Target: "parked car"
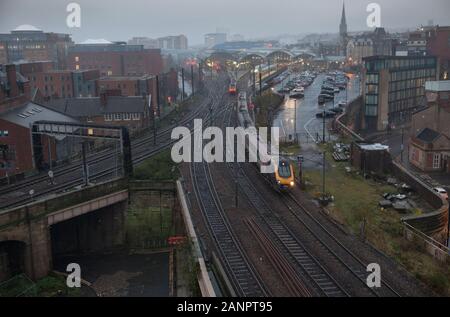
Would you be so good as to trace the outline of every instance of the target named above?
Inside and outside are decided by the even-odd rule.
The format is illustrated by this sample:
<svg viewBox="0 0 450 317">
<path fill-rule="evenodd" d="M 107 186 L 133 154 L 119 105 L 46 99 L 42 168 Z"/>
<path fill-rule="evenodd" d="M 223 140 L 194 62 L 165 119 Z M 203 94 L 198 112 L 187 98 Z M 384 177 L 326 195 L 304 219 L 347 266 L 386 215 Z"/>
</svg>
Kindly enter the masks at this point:
<svg viewBox="0 0 450 317">
<path fill-rule="evenodd" d="M 444 199 L 448 201 L 448 195 L 447 191 L 443 188 L 439 187 L 436 187 L 435 189 L 434 187 L 434 191 L 438 194 Z"/>
<path fill-rule="evenodd" d="M 331 111 L 326 111 L 324 112 L 318 112 L 316 115 L 317 118 L 323 118 L 325 115 L 325 118 L 331 118 L 335 116 L 337 114 Z"/>
<path fill-rule="evenodd" d="M 343 113 L 343 109 L 341 108 L 331 108 L 333 109 L 328 110 L 337 114 L 339 114 Z"/>
<path fill-rule="evenodd" d="M 339 107 L 345 107 L 347 104 L 347 102 L 345 101 L 340 101 L 338 104 Z"/>
</svg>

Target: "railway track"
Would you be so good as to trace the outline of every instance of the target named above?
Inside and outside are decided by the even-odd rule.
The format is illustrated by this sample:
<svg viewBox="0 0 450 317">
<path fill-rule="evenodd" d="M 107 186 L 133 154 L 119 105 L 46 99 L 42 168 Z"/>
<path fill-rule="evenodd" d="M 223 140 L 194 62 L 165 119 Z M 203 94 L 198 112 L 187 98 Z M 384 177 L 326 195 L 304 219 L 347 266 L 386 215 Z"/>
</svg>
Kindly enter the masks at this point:
<svg viewBox="0 0 450 317">
<path fill-rule="evenodd" d="M 0 203 L 0 209 L 6 209 L 11 208 L 25 204 L 39 197 L 54 193 L 61 193 L 68 189 L 84 184 L 84 177 L 80 175 L 82 168 L 82 163 L 70 166 L 55 171 L 55 179 L 66 178 L 62 181 L 57 181 L 62 185 L 48 185 L 49 179 L 47 175 L 41 175 L 25 182 L 8 187 L 1 188 L 1 196 L 30 188 L 39 184 L 48 188 L 41 188 L 32 198 L 28 193 L 24 193 L 19 197 L 12 198 L 3 203 Z M 149 147 L 149 144 L 153 144 L 153 136 L 147 136 L 132 142 L 133 152 L 133 165 L 137 165 L 143 161 L 159 153 L 174 143 L 170 136 L 173 126 L 167 128 L 158 135 L 159 144 Z M 94 171 L 90 177 L 90 181 L 94 182 L 106 179 L 108 175 L 113 177 L 117 172 L 116 166 L 108 167 L 99 165 L 114 165 L 113 162 L 108 162 L 108 160 L 112 160 L 114 156 L 114 152 L 109 151 L 88 159 L 88 163 Z M 213 102 L 214 98 L 217 99 L 224 95 L 225 93 L 219 83 L 215 83 L 215 87 L 209 87 L 208 92 L 208 96 L 204 102 L 193 112 L 187 117 L 178 123 L 187 125 L 195 118 L 199 117 L 205 119 L 209 118 L 210 112 L 204 110 Z M 76 175 L 74 179 L 73 174 Z"/>
<path fill-rule="evenodd" d="M 238 240 L 235 236 L 226 216 L 215 188 L 212 180 L 208 164 L 204 163 L 191 163 L 191 175 L 193 182 L 196 197 L 211 236 L 221 256 L 228 277 L 231 281 L 238 296 L 249 297 L 260 297 L 267 296 L 268 292 L 264 287 L 252 266 L 246 257 Z"/>
<path fill-rule="evenodd" d="M 366 265 L 315 218 L 295 197 L 291 192 L 280 199 L 303 227 L 301 238 L 290 230 L 284 220 L 279 217 L 266 201 L 262 193 L 255 187 L 254 183 L 246 174 L 242 163 L 228 163 L 228 167 L 236 179 L 240 189 L 245 195 L 258 214 L 255 220 L 247 224 L 253 234 L 263 240 L 267 246 L 265 251 L 272 260 L 284 277 L 290 276 L 293 281 L 285 284 L 290 286 L 291 292 L 311 295 L 335 297 L 348 296 L 365 296 L 388 297 L 401 296 L 383 280 L 381 288 L 372 288 L 368 286 L 366 280 L 367 276 Z M 274 253 L 274 248 L 270 246 L 269 242 L 275 243 L 277 251 L 288 260 L 295 268 L 295 273 L 284 264 L 275 263 L 280 260 Z M 311 288 L 311 294 L 303 292 L 302 285 L 293 282 L 297 277 L 297 273 L 303 281 L 308 281 Z M 345 277 L 334 278 L 336 272 L 341 272 Z M 336 265 L 339 269 L 330 268 L 330 263 Z M 227 124 L 231 125 L 231 115 Z"/>
<path fill-rule="evenodd" d="M 283 201 L 290 211 L 293 216 L 299 221 L 306 230 L 304 232 L 308 234 L 310 241 L 314 241 L 315 247 L 320 248 L 332 258 L 336 259 L 347 271 L 349 280 L 353 278 L 357 283 L 359 280 L 361 287 L 367 291 L 362 295 L 382 297 L 398 297 L 402 296 L 382 278 L 380 288 L 371 288 L 367 286 L 366 278 L 368 273 L 366 271 L 367 265 L 355 254 L 340 241 L 331 231 L 326 228 L 322 222 L 326 222 L 326 219 L 319 219 L 315 216 L 291 193 L 285 193 Z"/>
<path fill-rule="evenodd" d="M 313 296 L 340 297 L 346 297 L 351 296 L 340 283 L 339 284 L 320 262 L 305 246 L 288 227 L 277 215 L 253 185 L 251 180 L 246 175 L 240 163 L 232 163 L 228 166 L 239 183 L 239 188 L 245 195 L 258 214 L 257 219 L 264 227 L 270 238 L 284 256 L 294 267 L 296 271 L 303 281 L 309 285 Z"/>
<path fill-rule="evenodd" d="M 259 297 L 268 296 L 269 292 L 264 286 L 259 276 L 247 258 L 238 239 L 235 235 L 224 210 L 215 186 L 208 163 L 204 162 L 198 163 L 190 163 L 190 169 L 191 177 L 197 201 L 207 228 L 219 254 L 228 278 L 230 279 L 234 290 L 238 296 L 249 297 Z M 217 116 L 222 115 L 227 116 L 233 103 L 230 103 L 215 115 Z M 221 98 L 216 98 L 216 103 L 220 104 Z"/>
</svg>

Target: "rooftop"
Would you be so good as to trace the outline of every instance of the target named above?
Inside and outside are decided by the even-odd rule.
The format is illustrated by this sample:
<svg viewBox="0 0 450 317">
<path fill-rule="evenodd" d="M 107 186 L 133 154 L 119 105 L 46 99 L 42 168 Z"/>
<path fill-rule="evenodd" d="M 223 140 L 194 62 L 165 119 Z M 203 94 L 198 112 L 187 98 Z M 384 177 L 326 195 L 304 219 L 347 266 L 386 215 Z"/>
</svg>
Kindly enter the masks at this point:
<svg viewBox="0 0 450 317">
<path fill-rule="evenodd" d="M 48 121 L 71 122 L 77 122 L 77 120 L 64 114 L 34 103 L 32 102 L 28 102 L 22 106 L 13 109 L 0 115 L 0 119 L 7 121 L 26 128 L 29 128 L 31 124 L 37 121 Z"/>
<path fill-rule="evenodd" d="M 108 96 L 107 99 L 106 105 L 102 105 L 100 97 L 77 98 L 69 99 L 55 99 L 45 103 L 46 106 L 64 114 L 75 117 L 90 117 L 114 113 L 142 113 L 146 108 L 146 100 L 140 96 L 127 97 L 117 96 Z"/>
<path fill-rule="evenodd" d="M 20 32 L 27 31 L 39 32 L 43 31 L 39 29 L 32 25 L 26 24 L 18 26 L 16 29 L 15 29 L 12 31 Z"/>
</svg>

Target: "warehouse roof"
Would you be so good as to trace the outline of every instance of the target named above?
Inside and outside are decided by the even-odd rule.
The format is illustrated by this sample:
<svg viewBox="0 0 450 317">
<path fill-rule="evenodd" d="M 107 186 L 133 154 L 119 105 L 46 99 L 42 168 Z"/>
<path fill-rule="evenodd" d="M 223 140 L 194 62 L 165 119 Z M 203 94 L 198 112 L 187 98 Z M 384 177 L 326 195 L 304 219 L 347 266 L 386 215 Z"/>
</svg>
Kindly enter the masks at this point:
<svg viewBox="0 0 450 317">
<path fill-rule="evenodd" d="M 64 99 L 58 99 L 52 100 L 46 103 L 47 106 L 55 110 L 73 117 L 90 117 L 107 114 L 116 113 L 142 113 L 146 108 L 146 100 L 140 96 L 127 97 L 117 96 L 108 96 L 105 106 L 102 103 L 100 97 L 99 97 Z"/>
</svg>

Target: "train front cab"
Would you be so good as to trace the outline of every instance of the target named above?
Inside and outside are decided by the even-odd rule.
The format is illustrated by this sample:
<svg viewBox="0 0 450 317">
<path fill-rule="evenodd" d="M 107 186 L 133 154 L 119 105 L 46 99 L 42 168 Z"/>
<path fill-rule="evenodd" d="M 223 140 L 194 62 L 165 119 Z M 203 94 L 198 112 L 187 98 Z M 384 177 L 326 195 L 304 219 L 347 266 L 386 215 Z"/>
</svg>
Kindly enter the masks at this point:
<svg viewBox="0 0 450 317">
<path fill-rule="evenodd" d="M 275 174 L 275 179 L 278 189 L 282 191 L 289 190 L 289 189 L 294 187 L 295 185 L 295 175 L 293 167 L 288 160 L 284 159 L 280 159 L 278 166 L 276 169 Z"/>
</svg>

